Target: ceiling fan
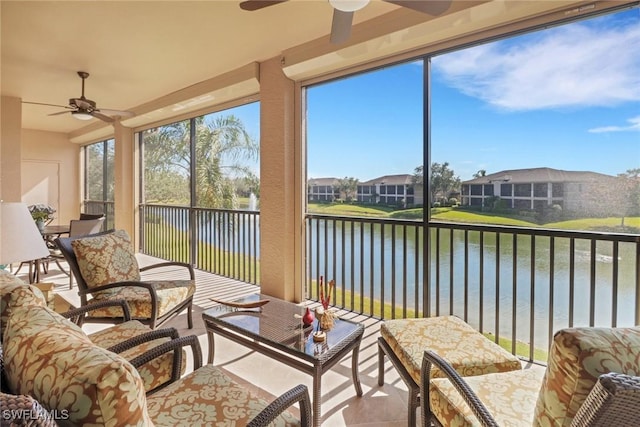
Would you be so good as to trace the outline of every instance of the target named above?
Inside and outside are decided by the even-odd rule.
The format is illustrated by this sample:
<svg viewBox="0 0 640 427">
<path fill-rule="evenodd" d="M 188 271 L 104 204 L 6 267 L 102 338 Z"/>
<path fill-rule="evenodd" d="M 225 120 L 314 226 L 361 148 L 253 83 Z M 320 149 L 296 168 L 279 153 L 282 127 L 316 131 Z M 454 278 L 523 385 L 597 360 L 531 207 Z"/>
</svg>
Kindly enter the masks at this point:
<svg viewBox="0 0 640 427">
<path fill-rule="evenodd" d="M 111 123 L 116 120 L 110 116 L 129 117 L 135 115 L 131 112 L 127 111 L 104 109 L 98 109 L 95 101 L 86 98 L 84 94 L 85 84 L 85 79 L 89 78 L 89 73 L 82 71 L 78 71 L 77 74 L 82 80 L 82 92 L 80 98 L 69 98 L 69 106 L 65 106 L 53 104 L 24 101 L 22 103 L 29 104 L 51 106 L 63 108 L 66 108 L 67 110 L 49 114 L 49 116 L 52 116 L 70 113 L 76 118 L 80 120 L 89 120 L 94 117 L 106 122 Z"/>
<path fill-rule="evenodd" d="M 334 9 L 330 41 L 335 44 L 345 42 L 350 36 L 354 12 L 363 8 L 369 3 L 369 0 L 328 0 Z M 450 7 L 452 0 L 383 0 L 390 3 L 435 16 L 442 14 Z M 253 11 L 288 1 L 289 0 L 245 0 L 240 2 L 240 8 L 249 11 Z"/>
</svg>

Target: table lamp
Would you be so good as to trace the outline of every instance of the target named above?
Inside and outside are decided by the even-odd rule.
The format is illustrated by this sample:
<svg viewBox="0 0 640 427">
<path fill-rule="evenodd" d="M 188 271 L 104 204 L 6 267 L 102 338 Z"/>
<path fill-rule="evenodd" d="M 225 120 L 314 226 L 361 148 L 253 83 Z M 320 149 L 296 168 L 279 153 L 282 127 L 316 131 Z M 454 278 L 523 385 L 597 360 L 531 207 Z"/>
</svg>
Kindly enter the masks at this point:
<svg viewBox="0 0 640 427">
<path fill-rule="evenodd" d="M 35 281 L 37 281 L 39 270 L 39 260 L 48 256 L 49 252 L 44 240 L 28 210 L 27 206 L 23 203 L 5 202 L 0 202 L 0 265 L 8 265 L 14 262 L 28 262 L 35 261 Z M 30 273 L 30 281 L 32 280 Z"/>
</svg>

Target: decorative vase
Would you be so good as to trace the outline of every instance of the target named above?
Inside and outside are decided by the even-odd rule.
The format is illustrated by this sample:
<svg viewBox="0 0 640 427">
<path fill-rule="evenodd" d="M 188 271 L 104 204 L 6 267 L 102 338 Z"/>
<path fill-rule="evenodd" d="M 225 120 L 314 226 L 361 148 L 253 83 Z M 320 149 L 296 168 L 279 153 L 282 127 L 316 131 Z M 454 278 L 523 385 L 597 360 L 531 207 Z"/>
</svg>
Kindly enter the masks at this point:
<svg viewBox="0 0 640 427">
<path fill-rule="evenodd" d="M 314 320 L 314 316 L 309 307 L 307 307 L 305 313 L 302 318 L 303 324 L 306 327 L 312 325 Z"/>
<path fill-rule="evenodd" d="M 36 222 L 36 224 L 40 232 L 44 231 L 44 220 L 40 219 L 37 219 Z"/>
</svg>

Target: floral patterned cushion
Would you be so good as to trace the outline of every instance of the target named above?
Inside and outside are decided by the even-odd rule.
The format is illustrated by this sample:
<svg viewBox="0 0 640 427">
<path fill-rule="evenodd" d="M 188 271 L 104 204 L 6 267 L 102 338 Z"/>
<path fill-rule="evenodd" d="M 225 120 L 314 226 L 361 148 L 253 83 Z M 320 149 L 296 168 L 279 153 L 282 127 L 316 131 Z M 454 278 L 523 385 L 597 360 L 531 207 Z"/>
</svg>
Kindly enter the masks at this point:
<svg viewBox="0 0 640 427">
<path fill-rule="evenodd" d="M 147 398 L 147 406 L 150 417 L 157 425 L 176 426 L 244 426 L 268 404 L 264 401 L 255 397 L 244 388 L 235 383 L 218 368 L 211 365 L 205 365 L 174 383 L 160 390 Z M 300 421 L 290 414 L 286 412 L 269 425 L 276 427 L 300 425 Z"/>
<path fill-rule="evenodd" d="M 71 244 L 77 259 L 79 269 L 82 276 L 89 288 L 122 281 L 140 281 L 139 266 L 137 262 L 130 238 L 125 230 L 116 230 L 115 232 L 104 235 L 73 240 Z"/>
<path fill-rule="evenodd" d="M 550 352 L 547 371 L 539 393 L 534 417 L 529 420 L 535 420 L 535 425 L 544 426 L 569 426 L 573 418 L 602 373 L 615 372 L 636 376 L 640 375 L 640 327 L 624 328 L 585 328 L 569 328 L 561 330 L 555 334 Z"/>
<path fill-rule="evenodd" d="M 153 285 L 156 291 L 158 304 L 157 308 L 159 317 L 167 313 L 177 305 L 194 295 L 196 287 L 195 281 L 189 280 L 173 280 L 171 281 L 144 281 Z M 124 287 L 114 289 L 113 292 L 100 292 L 90 301 L 98 301 L 123 299 L 127 301 L 132 318 L 151 318 L 151 299 L 149 291 L 145 288 L 133 286 L 122 286 Z M 108 307 L 92 311 L 91 315 L 97 317 L 121 317 L 122 313 L 119 307 Z"/>
<path fill-rule="evenodd" d="M 421 368 L 424 351 L 428 349 L 433 351 L 446 360 L 463 376 L 479 375 L 497 372 L 503 372 L 521 369 L 521 364 L 518 358 L 488 339 L 462 320 L 455 316 L 441 316 L 428 318 L 387 320 L 381 326 L 380 332 L 382 337 L 390 346 L 408 372 L 418 385 L 421 381 Z M 443 376 L 438 368 L 432 367 L 430 377 L 434 378 Z"/>
<path fill-rule="evenodd" d="M 18 394 L 27 394 L 39 401 L 45 408 L 69 415 L 68 422 L 73 425 L 111 426 L 153 426 L 146 411 L 146 398 L 142 380 L 134 367 L 123 358 L 92 343 L 79 327 L 45 307 L 20 307 L 12 311 L 5 333 L 4 351 L 6 376 L 11 390 Z"/>
<path fill-rule="evenodd" d="M 500 426 L 507 426 L 511 427 L 524 426 L 530 427 L 536 403 L 537 396 L 545 371 L 544 367 L 533 365 L 526 369 L 503 373 L 496 373 L 464 378 L 466 382 L 484 404 Z M 479 421 L 449 380 L 445 378 L 437 378 L 430 381 L 429 392 L 429 402 L 432 413 L 443 426 L 480 426 Z"/>
<path fill-rule="evenodd" d="M 46 301 L 42 293 L 37 287 L 28 285 L 18 278 L 6 270 L 0 270 L 0 342 L 2 342 L 2 337 L 11 312 L 16 307 L 32 305 L 41 306 L 46 306 Z"/>
<path fill-rule="evenodd" d="M 103 348 L 107 348 L 143 334 L 152 331 L 149 327 L 143 324 L 138 321 L 132 320 L 102 330 L 89 335 L 89 339 L 95 344 Z M 139 367 L 137 369 L 144 383 L 145 391 L 149 391 L 165 383 L 170 380 L 173 366 L 173 352 L 166 353 Z M 166 337 L 143 343 L 123 352 L 119 353 L 124 359 L 130 360 L 163 343 L 170 341 L 170 337 Z M 181 374 L 184 374 L 186 367 L 186 351 L 182 350 L 183 356 L 182 361 Z"/>
</svg>

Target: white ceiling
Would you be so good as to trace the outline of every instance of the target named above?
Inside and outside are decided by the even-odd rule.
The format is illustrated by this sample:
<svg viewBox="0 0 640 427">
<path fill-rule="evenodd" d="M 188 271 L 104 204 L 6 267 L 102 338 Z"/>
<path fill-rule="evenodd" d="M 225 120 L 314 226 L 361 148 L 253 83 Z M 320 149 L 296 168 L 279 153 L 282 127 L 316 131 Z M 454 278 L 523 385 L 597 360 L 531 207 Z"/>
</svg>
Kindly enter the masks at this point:
<svg viewBox="0 0 640 427">
<path fill-rule="evenodd" d="M 326 0 L 293 0 L 257 11 L 241 11 L 238 0 L 197 1 L 3 1 L 1 5 L 1 87 L 3 96 L 18 97 L 25 101 L 67 105 L 69 98 L 81 96 L 81 81 L 76 72 L 80 70 L 90 72 L 85 89 L 86 97 L 95 101 L 99 108 L 127 110 L 173 92 L 251 63 L 275 57 L 285 50 L 329 34 L 333 9 Z M 64 109 L 23 104 L 23 128 L 54 131 L 67 133 L 87 125 L 68 114 L 51 117 L 47 115 Z M 354 24 L 399 8 L 381 1 L 374 1 L 355 15 Z"/>
<path fill-rule="evenodd" d="M 337 46 L 329 43 L 333 9 L 327 0 L 292 0 L 252 12 L 239 9 L 240 0 L 164 1 L 139 0 L 133 1 L 20 1 L 0 0 L 1 26 L 1 95 L 20 98 L 24 101 L 68 105 L 68 99 L 81 96 L 81 82 L 76 71 L 89 72 L 84 95 L 97 103 L 98 109 L 135 110 L 140 116 L 122 122 L 128 126 L 137 126 L 178 109 L 165 108 L 177 103 L 195 104 L 213 96 L 211 91 L 226 87 L 225 75 L 251 74 L 253 64 L 284 55 L 286 75 L 299 79 L 326 72 L 339 60 L 344 67 L 457 38 L 555 11 L 561 19 L 577 5 L 588 3 L 580 0 L 454 0 L 448 11 L 437 18 L 380 0 L 373 0 L 363 9 L 355 13 L 352 35 L 347 43 Z M 97 119 L 87 122 L 74 119 L 70 114 L 48 116 L 64 108 L 23 104 L 22 128 L 66 133 L 73 142 L 86 142 L 92 137 L 103 137 L 113 129 Z M 230 84 L 244 85 L 241 79 Z M 601 4 L 622 3 L 616 0 Z M 233 94 L 234 86 L 226 91 Z"/>
</svg>

